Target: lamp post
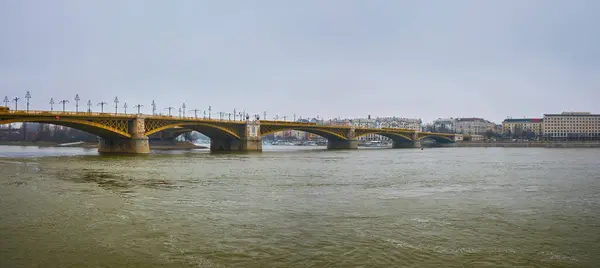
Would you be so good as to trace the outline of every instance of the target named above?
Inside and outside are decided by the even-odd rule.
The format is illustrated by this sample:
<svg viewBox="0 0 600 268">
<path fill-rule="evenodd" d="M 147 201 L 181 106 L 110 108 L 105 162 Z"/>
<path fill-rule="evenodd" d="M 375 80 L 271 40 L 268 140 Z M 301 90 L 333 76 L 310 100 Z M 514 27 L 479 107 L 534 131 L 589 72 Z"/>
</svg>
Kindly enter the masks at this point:
<svg viewBox="0 0 600 268">
<path fill-rule="evenodd" d="M 228 120 L 231 121 L 231 113 L 228 113 Z"/>
<path fill-rule="evenodd" d="M 114 101 L 115 105 L 115 116 L 118 112 L 118 104 L 119 102 L 118 97 L 115 97 Z"/>
<path fill-rule="evenodd" d="M 124 109 L 124 113 L 127 114 L 127 107 L 128 107 L 126 102 L 125 102 L 123 107 Z"/>
<path fill-rule="evenodd" d="M 62 100 L 58 103 L 61 103 L 63 108 L 63 112 L 65 112 L 65 107 L 66 103 L 70 103 L 69 102 L 68 100 Z"/>
<path fill-rule="evenodd" d="M 140 104 L 138 104 L 133 107 L 137 108 L 137 113 L 140 114 L 140 108 L 144 106 Z"/>
<path fill-rule="evenodd" d="M 53 106 L 55 103 L 52 97 L 49 102 L 49 103 L 51 107 L 51 111 L 53 111 Z"/>
<path fill-rule="evenodd" d="M 155 114 L 156 108 L 156 104 L 154 100 L 153 100 L 151 104 L 152 108 L 152 114 L 155 115 L 156 113 Z"/>
<path fill-rule="evenodd" d="M 234 122 L 236 119 L 236 109 L 233 110 Z"/>
<path fill-rule="evenodd" d="M 263 113 L 263 120 L 267 120 L 267 118 L 266 115 L 267 117 L 267 113 L 265 110 Z"/>
<path fill-rule="evenodd" d="M 16 96 L 13 100 L 15 103 L 15 110 L 18 110 L 18 101 L 21 99 L 17 97 Z"/>
<path fill-rule="evenodd" d="M 175 107 L 170 107 L 170 106 L 166 108 L 163 110 L 168 110 L 168 116 L 171 116 L 171 110 Z"/>
<path fill-rule="evenodd" d="M 76 114 L 78 111 L 78 109 L 80 98 L 78 94 L 77 93 L 74 99 L 76 103 Z"/>
<path fill-rule="evenodd" d="M 6 107 L 8 107 L 8 103 L 10 102 L 7 96 L 5 96 L 4 100 L 3 100 L 5 108 Z"/>
<path fill-rule="evenodd" d="M 101 113 L 103 113 L 103 109 L 104 105 L 105 105 L 108 103 L 103 101 L 97 104 L 97 105 L 101 106 Z"/>
<path fill-rule="evenodd" d="M 180 107 L 178 108 L 179 116 L 180 118 L 182 115 L 182 108 Z"/>
<path fill-rule="evenodd" d="M 27 99 L 26 104 L 26 111 L 29 112 L 29 105 L 31 97 L 30 91 L 27 91 L 25 97 Z"/>
<path fill-rule="evenodd" d="M 87 104 L 88 108 L 88 113 L 91 113 L 91 107 L 92 105 L 91 100 L 88 100 Z"/>
<path fill-rule="evenodd" d="M 209 110 L 208 114 L 208 118 L 211 119 L 211 115 L 212 107 L 210 106 L 209 105 L 208 112 Z"/>
<path fill-rule="evenodd" d="M 186 109 L 186 105 L 184 102 L 181 107 L 183 113 L 183 117 L 187 116 L 185 115 Z"/>
<path fill-rule="evenodd" d="M 199 110 L 200 109 L 196 109 L 192 110 L 189 111 L 192 111 L 194 112 L 194 116 L 197 120 L 197 113 Z"/>
<path fill-rule="evenodd" d="M 204 110 L 203 113 L 203 118 L 206 119 L 206 110 Z"/>
</svg>

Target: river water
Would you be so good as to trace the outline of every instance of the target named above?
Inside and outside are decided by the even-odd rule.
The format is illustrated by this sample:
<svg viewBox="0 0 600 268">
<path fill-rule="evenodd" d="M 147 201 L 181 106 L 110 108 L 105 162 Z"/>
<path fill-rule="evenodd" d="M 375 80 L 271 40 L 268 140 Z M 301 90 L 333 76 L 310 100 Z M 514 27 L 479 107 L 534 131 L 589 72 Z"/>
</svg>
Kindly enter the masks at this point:
<svg viewBox="0 0 600 268">
<path fill-rule="evenodd" d="M 488 148 L 388 149 L 362 149 L 351 151 L 328 151 L 321 148 L 272 147 L 259 154 L 211 154 L 201 150 L 154 153 L 147 156 L 99 156 L 95 151 L 76 148 L 45 148 L 0 146 L 0 267 L 598 267 L 600 263 L 600 149 Z"/>
</svg>

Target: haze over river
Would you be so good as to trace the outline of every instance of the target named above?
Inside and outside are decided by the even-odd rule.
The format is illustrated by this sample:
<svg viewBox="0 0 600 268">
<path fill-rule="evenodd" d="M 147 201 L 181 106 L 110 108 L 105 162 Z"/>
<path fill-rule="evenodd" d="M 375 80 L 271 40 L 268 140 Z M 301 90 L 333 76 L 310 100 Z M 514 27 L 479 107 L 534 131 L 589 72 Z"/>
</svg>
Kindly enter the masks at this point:
<svg viewBox="0 0 600 268">
<path fill-rule="evenodd" d="M 351 151 L 332 151 L 311 147 L 265 147 L 265 152 L 257 154 L 210 154 L 203 150 L 153 153 L 147 156 L 99 156 L 94 149 L 0 146 L 0 267 L 458 267 L 598 267 L 600 263 L 600 149 L 485 148 L 393 149 L 362 149 Z"/>
</svg>

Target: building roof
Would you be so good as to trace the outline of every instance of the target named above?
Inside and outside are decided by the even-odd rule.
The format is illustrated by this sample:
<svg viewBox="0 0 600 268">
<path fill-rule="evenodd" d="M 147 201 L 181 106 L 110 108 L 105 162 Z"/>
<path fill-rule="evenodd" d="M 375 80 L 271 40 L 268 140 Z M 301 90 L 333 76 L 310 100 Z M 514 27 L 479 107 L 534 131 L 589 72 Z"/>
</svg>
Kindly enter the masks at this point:
<svg viewBox="0 0 600 268">
<path fill-rule="evenodd" d="M 492 124 L 495 124 L 490 121 L 482 118 L 478 118 L 474 117 L 472 118 L 458 118 L 457 117 L 456 122 L 482 122 Z"/>
<path fill-rule="evenodd" d="M 517 119 L 506 119 L 502 122 L 512 123 L 523 122 L 541 122 L 544 120 L 540 118 L 519 118 Z"/>
<path fill-rule="evenodd" d="M 560 114 L 544 114 L 544 116 L 600 116 L 600 114 L 595 114 L 579 112 L 580 113 L 572 112 L 564 112 Z"/>
</svg>

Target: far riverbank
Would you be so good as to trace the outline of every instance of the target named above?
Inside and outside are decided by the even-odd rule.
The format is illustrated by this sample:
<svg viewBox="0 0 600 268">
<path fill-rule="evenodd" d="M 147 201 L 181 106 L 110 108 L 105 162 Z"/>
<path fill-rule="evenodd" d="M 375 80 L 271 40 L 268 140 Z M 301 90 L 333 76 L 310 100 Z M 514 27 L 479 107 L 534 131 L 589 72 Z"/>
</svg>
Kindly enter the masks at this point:
<svg viewBox="0 0 600 268">
<path fill-rule="evenodd" d="M 595 142 L 587 141 L 588 142 L 580 141 L 536 141 L 534 142 L 459 142 L 455 143 L 452 147 L 494 147 L 517 148 L 600 148 L 600 142 L 594 141 Z"/>
</svg>

